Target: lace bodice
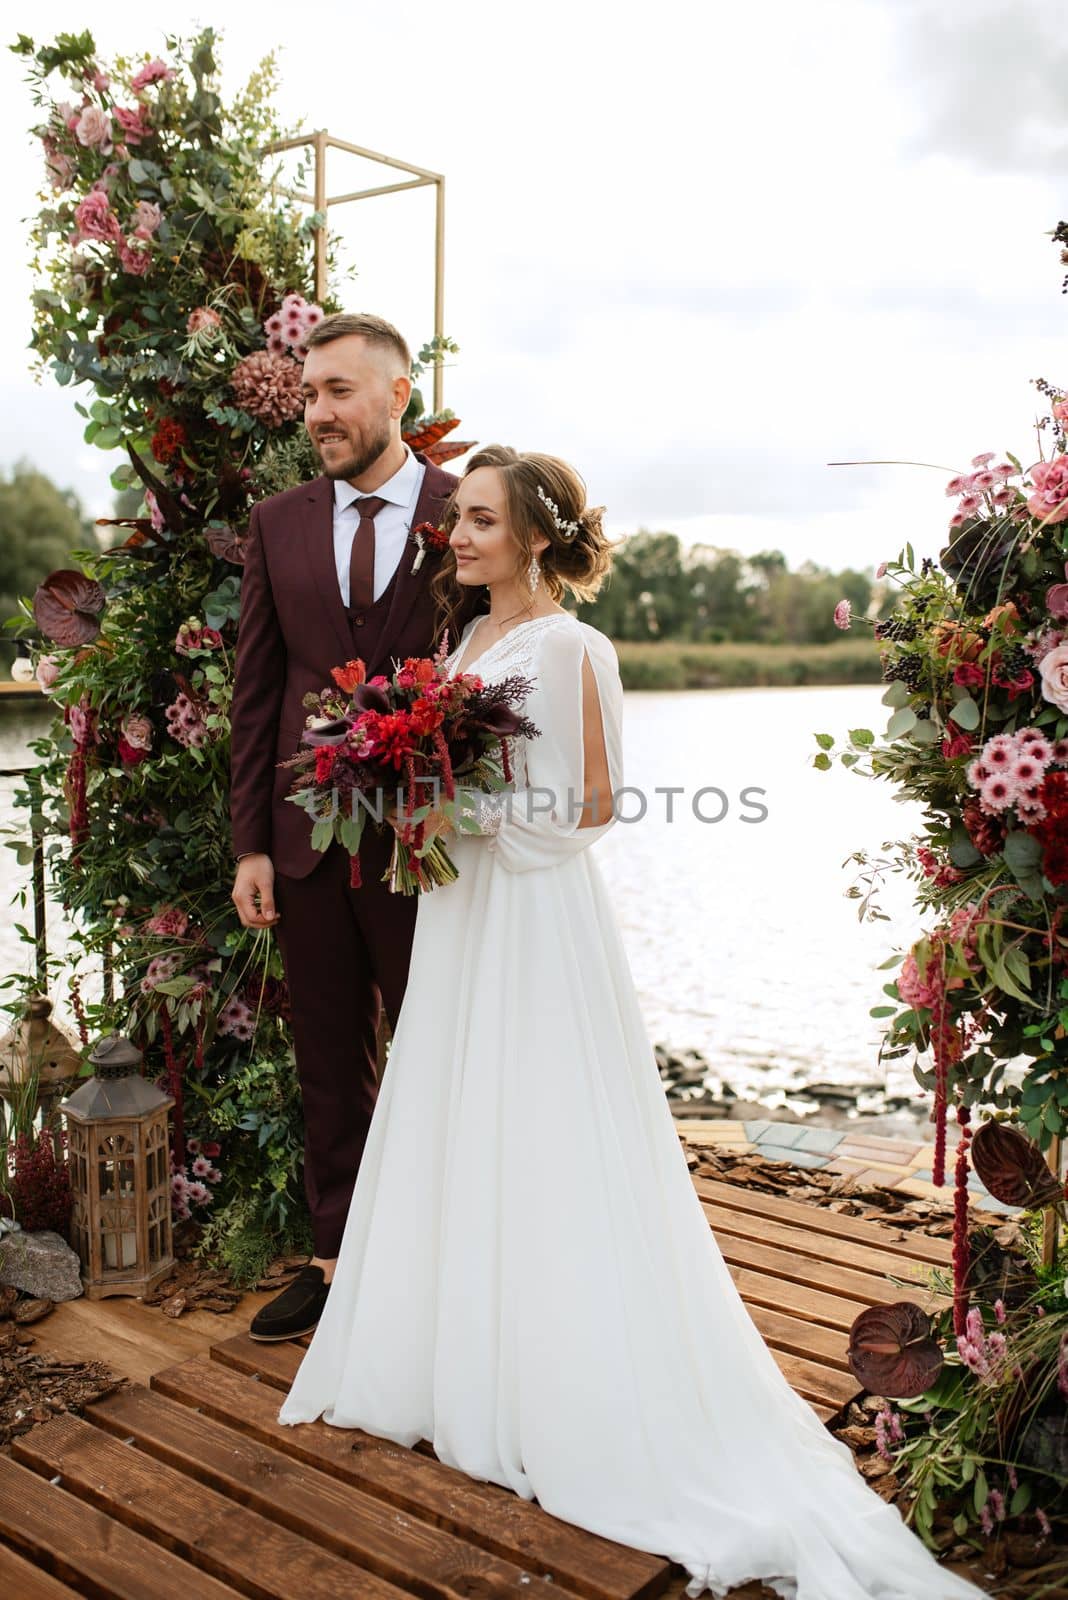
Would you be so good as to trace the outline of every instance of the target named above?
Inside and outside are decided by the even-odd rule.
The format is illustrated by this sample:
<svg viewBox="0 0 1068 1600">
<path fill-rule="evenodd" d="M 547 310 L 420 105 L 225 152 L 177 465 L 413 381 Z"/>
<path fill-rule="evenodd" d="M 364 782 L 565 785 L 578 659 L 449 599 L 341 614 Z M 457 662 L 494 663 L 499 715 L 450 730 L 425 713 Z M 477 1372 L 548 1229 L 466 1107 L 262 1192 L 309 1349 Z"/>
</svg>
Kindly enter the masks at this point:
<svg viewBox="0 0 1068 1600">
<path fill-rule="evenodd" d="M 464 666 L 463 671 L 475 673 L 487 681 L 496 681 L 512 675 L 531 676 L 542 636 L 555 625 L 570 623 L 574 620 L 566 612 L 533 618 L 511 630 L 489 645 L 487 649 Z M 475 618 L 467 625 L 456 648 L 446 662 L 450 673 L 458 666 L 473 632 L 481 618 Z"/>
<path fill-rule="evenodd" d="M 567 614 L 555 614 L 533 618 L 513 629 L 492 643 L 470 663 L 463 667 L 464 672 L 476 674 L 486 682 L 499 681 L 510 676 L 517 675 L 533 679 L 538 650 L 546 633 L 557 626 L 573 625 L 574 620 Z M 511 759 L 516 783 L 520 788 L 528 782 L 527 739 L 517 738 L 511 741 Z M 450 674 L 454 671 L 465 653 L 472 633 L 479 622 L 476 617 L 466 626 L 455 651 L 446 659 Z"/>
</svg>

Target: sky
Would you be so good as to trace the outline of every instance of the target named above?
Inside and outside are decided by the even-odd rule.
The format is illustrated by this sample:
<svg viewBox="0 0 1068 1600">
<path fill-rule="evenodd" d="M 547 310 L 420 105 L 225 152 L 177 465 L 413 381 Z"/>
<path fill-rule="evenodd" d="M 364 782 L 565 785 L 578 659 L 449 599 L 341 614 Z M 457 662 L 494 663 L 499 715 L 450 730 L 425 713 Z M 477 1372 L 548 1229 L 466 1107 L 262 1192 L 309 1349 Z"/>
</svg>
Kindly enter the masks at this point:
<svg viewBox="0 0 1068 1600">
<path fill-rule="evenodd" d="M 576 464 L 615 536 L 646 527 L 743 552 L 781 549 L 791 566 L 872 567 L 904 546 L 935 555 L 946 538 L 945 480 L 983 450 L 1011 451 L 1027 466 L 1037 457 L 1035 376 L 1068 384 L 1067 305 L 1051 231 L 1066 213 L 1068 41 L 1055 8 L 1031 0 L 809 0 L 809 4 L 550 0 L 525 8 L 468 0 L 460 7 L 319 3 L 310 14 L 272 0 L 197 10 L 174 0 L 166 21 L 182 34 L 208 21 L 222 30 L 223 85 L 237 89 L 267 50 L 279 49 L 281 117 L 446 175 L 446 331 L 461 347 L 445 375 L 444 402 L 463 419 L 458 437 L 554 452 Z M 26 458 L 75 491 L 95 516 L 111 511 L 110 471 L 120 458 L 85 445 L 71 392 L 30 375 L 28 229 L 42 170 L 23 62 L 5 51 L 0 64 L 7 197 L 0 328 L 0 469 Z M 374 310 L 398 323 L 415 349 L 433 332 L 433 199 L 427 188 L 332 210 L 343 261 L 356 275 L 342 284 L 347 310 Z M 46 33 L 33 7 L 13 7 L 6 37 L 91 29 L 102 56 L 165 54 L 164 32 L 147 9 L 124 0 L 51 3 Z M 328 171 L 332 194 L 390 179 L 340 155 Z M 878 459 L 931 465 L 828 465 Z"/>
</svg>

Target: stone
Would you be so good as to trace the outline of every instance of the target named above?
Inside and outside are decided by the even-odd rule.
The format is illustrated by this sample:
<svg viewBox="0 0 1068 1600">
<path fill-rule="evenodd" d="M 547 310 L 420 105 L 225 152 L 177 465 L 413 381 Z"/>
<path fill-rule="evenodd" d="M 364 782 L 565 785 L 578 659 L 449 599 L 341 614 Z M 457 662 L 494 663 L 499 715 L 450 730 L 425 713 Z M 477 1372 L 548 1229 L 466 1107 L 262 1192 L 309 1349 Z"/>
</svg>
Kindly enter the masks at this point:
<svg viewBox="0 0 1068 1600">
<path fill-rule="evenodd" d="M 49 1230 L 6 1232 L 0 1239 L 0 1284 L 10 1285 L 37 1298 L 60 1302 L 78 1298 L 83 1294 L 80 1262 L 77 1254 L 59 1234 Z"/>
</svg>

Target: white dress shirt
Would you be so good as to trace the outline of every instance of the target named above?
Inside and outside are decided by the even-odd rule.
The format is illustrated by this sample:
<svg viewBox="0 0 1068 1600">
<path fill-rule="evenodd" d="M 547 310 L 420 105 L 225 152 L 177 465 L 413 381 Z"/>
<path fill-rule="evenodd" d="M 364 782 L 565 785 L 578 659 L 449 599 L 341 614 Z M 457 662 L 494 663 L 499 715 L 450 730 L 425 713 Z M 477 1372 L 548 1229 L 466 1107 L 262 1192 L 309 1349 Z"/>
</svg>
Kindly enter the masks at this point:
<svg viewBox="0 0 1068 1600">
<path fill-rule="evenodd" d="M 356 500 L 370 493 L 386 501 L 375 517 L 375 543 L 373 596 L 376 601 L 387 587 L 400 561 L 413 522 L 415 509 L 425 473 L 425 467 L 405 444 L 405 462 L 392 477 L 373 491 L 359 490 L 346 480 L 334 479 L 333 539 L 335 563 L 342 600 L 347 608 L 350 604 L 350 562 L 352 546 L 359 521 Z"/>
</svg>

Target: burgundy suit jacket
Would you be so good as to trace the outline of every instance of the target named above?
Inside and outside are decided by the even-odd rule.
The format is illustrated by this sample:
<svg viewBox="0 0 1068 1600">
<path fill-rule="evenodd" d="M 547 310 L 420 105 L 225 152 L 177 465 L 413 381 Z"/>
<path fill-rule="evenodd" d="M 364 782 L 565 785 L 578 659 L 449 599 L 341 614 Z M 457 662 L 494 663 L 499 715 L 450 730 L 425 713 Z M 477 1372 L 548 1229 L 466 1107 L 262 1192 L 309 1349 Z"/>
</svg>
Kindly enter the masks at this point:
<svg viewBox="0 0 1068 1600">
<path fill-rule="evenodd" d="M 330 670 L 359 654 L 341 596 L 334 559 L 332 480 L 323 476 L 258 503 L 252 510 L 242 586 L 231 717 L 231 775 L 230 808 L 234 854 L 268 853 L 277 871 L 292 877 L 306 876 L 323 858 L 310 844 L 312 823 L 306 812 L 287 800 L 294 770 L 276 767 L 279 760 L 296 753 L 307 715 L 302 697 L 331 685 Z M 368 676 L 391 669 L 392 658 L 426 654 L 433 644 L 434 605 L 429 586 L 442 558 L 428 547 L 418 573 L 411 572 L 418 550 L 410 537 L 401 557 L 386 620 L 366 662 Z M 439 523 L 444 505 L 459 480 L 416 453 L 426 468 L 412 523 Z M 478 591 L 469 592 L 455 634 L 484 604 Z"/>
</svg>

